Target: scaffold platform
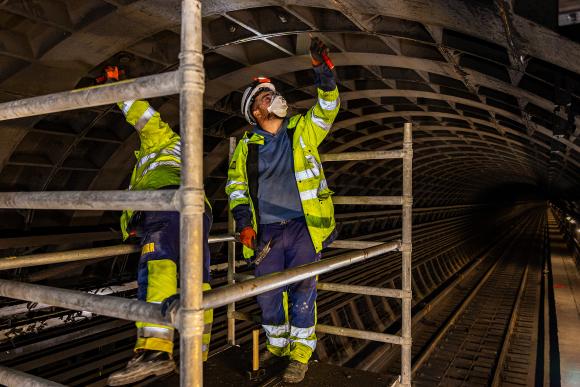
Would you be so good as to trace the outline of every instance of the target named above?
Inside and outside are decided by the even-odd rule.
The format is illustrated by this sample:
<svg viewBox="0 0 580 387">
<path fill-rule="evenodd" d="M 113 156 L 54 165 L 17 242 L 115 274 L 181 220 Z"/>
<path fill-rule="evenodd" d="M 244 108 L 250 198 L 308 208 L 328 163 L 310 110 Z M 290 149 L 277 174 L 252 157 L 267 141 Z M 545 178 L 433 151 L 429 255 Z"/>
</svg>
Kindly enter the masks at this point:
<svg viewBox="0 0 580 387">
<path fill-rule="evenodd" d="M 204 364 L 204 386 L 215 387 L 269 387 L 290 385 L 282 382 L 282 374 L 285 364 L 284 360 L 278 361 L 266 369 L 266 373 L 260 381 L 251 381 L 248 376 L 248 372 L 251 368 L 251 351 L 235 346 L 211 357 Z M 384 375 L 315 361 L 311 361 L 304 381 L 299 384 L 300 387 L 345 387 L 376 386 L 391 386 L 399 375 Z M 173 374 L 168 377 L 147 381 L 138 386 L 159 387 L 179 386 L 179 375 Z"/>
</svg>

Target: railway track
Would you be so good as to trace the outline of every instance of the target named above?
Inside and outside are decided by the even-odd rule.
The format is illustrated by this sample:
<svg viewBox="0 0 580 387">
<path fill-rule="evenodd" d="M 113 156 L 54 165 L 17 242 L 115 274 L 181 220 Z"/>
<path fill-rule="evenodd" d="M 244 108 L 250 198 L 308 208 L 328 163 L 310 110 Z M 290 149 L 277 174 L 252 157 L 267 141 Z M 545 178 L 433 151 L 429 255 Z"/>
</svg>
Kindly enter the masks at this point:
<svg viewBox="0 0 580 387">
<path fill-rule="evenodd" d="M 504 385 L 517 386 L 533 385 L 535 378 L 542 263 L 545 239 L 545 218 L 537 213 L 532 215 L 491 251 L 485 259 L 479 261 L 460 281 L 456 281 L 445 291 L 444 298 L 428 311 L 415 313 L 421 317 L 415 319 L 413 333 L 413 364 L 414 386 L 495 386 Z M 375 366 L 373 371 L 397 374 L 400 369 L 398 351 L 394 348 L 383 356 L 382 364 Z"/>
</svg>

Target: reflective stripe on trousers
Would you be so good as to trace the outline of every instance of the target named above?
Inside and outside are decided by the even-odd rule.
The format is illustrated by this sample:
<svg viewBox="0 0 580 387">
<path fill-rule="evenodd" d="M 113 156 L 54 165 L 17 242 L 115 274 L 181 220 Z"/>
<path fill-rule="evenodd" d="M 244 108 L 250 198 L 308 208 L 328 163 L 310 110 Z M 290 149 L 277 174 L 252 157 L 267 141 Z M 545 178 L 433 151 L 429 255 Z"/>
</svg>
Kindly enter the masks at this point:
<svg viewBox="0 0 580 387">
<path fill-rule="evenodd" d="M 296 326 L 291 326 L 290 334 L 289 338 L 290 342 L 295 342 L 303 344 L 309 347 L 313 352 L 316 347 L 316 342 L 317 342 L 315 334 L 315 327 L 304 328 L 294 327 Z"/>
<path fill-rule="evenodd" d="M 287 346 L 289 342 L 288 341 L 289 327 L 287 324 L 279 325 L 268 325 L 264 324 L 262 327 L 266 333 L 267 339 L 269 344 L 276 347 L 283 348 Z"/>
</svg>

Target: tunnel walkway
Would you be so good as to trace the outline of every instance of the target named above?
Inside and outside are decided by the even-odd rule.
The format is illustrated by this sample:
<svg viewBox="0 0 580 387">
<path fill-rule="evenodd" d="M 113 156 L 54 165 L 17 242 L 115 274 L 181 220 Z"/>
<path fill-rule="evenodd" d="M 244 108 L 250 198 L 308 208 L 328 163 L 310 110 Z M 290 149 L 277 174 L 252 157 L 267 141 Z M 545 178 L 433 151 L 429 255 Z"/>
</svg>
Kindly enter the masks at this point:
<svg viewBox="0 0 580 387">
<path fill-rule="evenodd" d="M 551 260 L 551 269 L 553 280 L 554 295 L 557 318 L 557 329 L 561 379 L 562 386 L 580 386 L 580 336 L 579 332 L 580 322 L 580 276 L 573 257 L 552 210 L 548 210 L 548 223 L 550 240 Z"/>
</svg>

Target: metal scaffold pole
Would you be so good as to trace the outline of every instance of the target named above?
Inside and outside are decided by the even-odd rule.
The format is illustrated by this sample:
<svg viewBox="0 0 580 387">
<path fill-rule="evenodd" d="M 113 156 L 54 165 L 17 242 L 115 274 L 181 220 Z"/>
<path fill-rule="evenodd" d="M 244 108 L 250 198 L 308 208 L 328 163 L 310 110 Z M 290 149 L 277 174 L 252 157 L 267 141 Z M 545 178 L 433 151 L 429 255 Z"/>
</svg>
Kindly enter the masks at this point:
<svg viewBox="0 0 580 387">
<path fill-rule="evenodd" d="M 412 123 L 404 123 L 403 158 L 403 195 L 402 218 L 402 289 L 403 293 L 402 304 L 402 336 L 401 359 L 401 385 L 406 386 L 411 386 L 412 339 L 411 334 L 412 281 L 412 273 L 411 269 L 412 257 L 412 162 L 413 155 L 412 146 Z"/>
<path fill-rule="evenodd" d="M 228 243 L 228 267 L 227 278 L 228 284 L 235 284 L 235 280 L 236 268 L 235 263 L 236 249 L 236 242 L 234 240 Z M 235 309 L 235 303 L 233 302 L 227 305 L 228 326 L 227 341 L 231 345 L 235 345 L 236 339 L 236 331 L 235 326 L 236 320 L 233 316 Z M 232 212 L 228 210 L 228 234 L 233 235 L 235 231 L 235 223 Z M 236 146 L 236 137 L 230 137 L 229 142 L 229 159 L 231 162 Z M 229 206 L 229 197 L 228 199 L 228 208 Z"/>
<path fill-rule="evenodd" d="M 202 45 L 201 1 L 197 0 L 182 0 L 182 18 L 180 68 L 182 79 L 180 94 L 180 114 L 182 137 L 182 162 L 180 242 L 181 271 L 180 275 L 181 305 L 179 314 L 180 324 L 180 386 L 203 386 L 202 338 L 204 325 L 204 312 L 202 306 L 202 253 L 204 197 L 203 186 L 203 111 L 204 75 Z"/>
</svg>

